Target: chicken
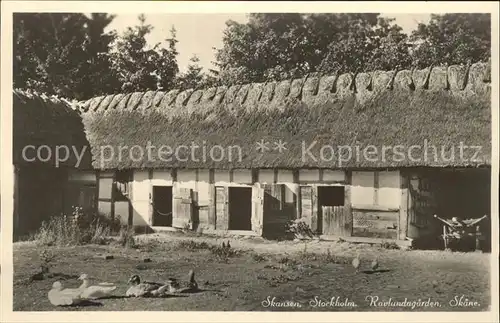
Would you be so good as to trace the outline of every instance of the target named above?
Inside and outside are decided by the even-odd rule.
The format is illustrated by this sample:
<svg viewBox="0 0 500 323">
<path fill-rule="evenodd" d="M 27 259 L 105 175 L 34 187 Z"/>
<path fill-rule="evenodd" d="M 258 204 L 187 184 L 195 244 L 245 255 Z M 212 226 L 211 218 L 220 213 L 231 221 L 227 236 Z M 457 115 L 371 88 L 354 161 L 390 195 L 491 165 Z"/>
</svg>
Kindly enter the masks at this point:
<svg viewBox="0 0 500 323">
<path fill-rule="evenodd" d="M 153 282 L 141 282 L 139 275 L 133 275 L 129 280 L 129 282 L 132 286 L 127 290 L 126 295 L 128 297 L 151 297 L 162 296 L 167 290 L 171 286 L 168 284 L 164 284 Z"/>
<path fill-rule="evenodd" d="M 358 252 L 356 258 L 353 259 L 352 264 L 356 271 L 357 272 L 359 271 L 360 263 L 360 255 Z"/>
<path fill-rule="evenodd" d="M 185 282 L 181 282 L 176 279 L 172 278 L 171 277 L 168 281 L 169 287 L 169 292 L 172 293 L 180 293 L 195 292 L 199 290 L 199 286 L 194 277 L 195 276 L 194 271 L 195 270 L 190 270 L 188 274 L 188 280 Z"/>
<path fill-rule="evenodd" d="M 372 261 L 371 266 L 372 271 L 376 271 L 378 269 L 379 265 L 378 261 L 378 257 L 377 257 Z"/>
</svg>

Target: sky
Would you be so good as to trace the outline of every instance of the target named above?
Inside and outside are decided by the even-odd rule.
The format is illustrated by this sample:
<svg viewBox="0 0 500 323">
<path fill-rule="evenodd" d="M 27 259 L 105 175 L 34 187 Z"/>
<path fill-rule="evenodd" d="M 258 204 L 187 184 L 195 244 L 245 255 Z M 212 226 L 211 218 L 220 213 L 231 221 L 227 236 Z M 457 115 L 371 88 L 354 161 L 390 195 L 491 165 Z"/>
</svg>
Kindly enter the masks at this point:
<svg viewBox="0 0 500 323">
<path fill-rule="evenodd" d="M 162 41 L 170 36 L 170 30 L 173 24 L 176 30 L 178 42 L 177 47 L 179 54 L 177 58 L 178 64 L 181 71 L 185 70 L 189 64 L 189 60 L 195 53 L 201 61 L 199 63 L 205 70 L 213 67 L 212 62 L 215 59 L 213 47 L 219 48 L 222 47 L 222 39 L 226 21 L 232 20 L 242 23 L 248 22 L 247 14 L 233 14 L 146 14 L 146 22 L 154 27 L 147 39 L 149 44 L 154 44 Z M 420 22 L 424 23 L 428 22 L 430 18 L 430 14 L 394 14 L 386 15 L 382 14 L 382 16 L 395 18 L 395 23 L 401 26 L 406 33 L 411 32 Z M 124 31 L 128 26 L 133 26 L 138 22 L 137 15 L 117 15 L 113 22 L 108 26 L 109 30 L 115 29 L 120 33 Z"/>
</svg>

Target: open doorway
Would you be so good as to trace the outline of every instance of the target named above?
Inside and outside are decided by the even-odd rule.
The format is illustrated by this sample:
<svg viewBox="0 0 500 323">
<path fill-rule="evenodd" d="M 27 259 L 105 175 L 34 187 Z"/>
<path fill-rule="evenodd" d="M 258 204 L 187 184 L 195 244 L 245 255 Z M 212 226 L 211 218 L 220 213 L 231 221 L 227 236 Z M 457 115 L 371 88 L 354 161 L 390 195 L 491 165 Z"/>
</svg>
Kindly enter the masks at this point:
<svg viewBox="0 0 500 323">
<path fill-rule="evenodd" d="M 252 188 L 248 187 L 229 187 L 229 230 L 239 230 L 250 231 L 252 228 L 251 222 L 252 202 Z"/>
<path fill-rule="evenodd" d="M 345 201 L 345 186 L 318 186 L 318 232 L 325 234 L 331 233 L 342 234 L 333 228 L 339 225 L 339 223 L 331 223 L 340 221 L 344 223 L 343 215 L 344 211 L 343 208 Z M 336 218 L 341 214 L 341 218 Z"/>
<path fill-rule="evenodd" d="M 173 206 L 172 208 L 173 201 L 172 190 L 172 186 L 153 186 L 153 194 L 152 198 L 153 210 L 153 214 L 152 225 L 155 226 L 172 227 L 172 216 Z"/>
</svg>

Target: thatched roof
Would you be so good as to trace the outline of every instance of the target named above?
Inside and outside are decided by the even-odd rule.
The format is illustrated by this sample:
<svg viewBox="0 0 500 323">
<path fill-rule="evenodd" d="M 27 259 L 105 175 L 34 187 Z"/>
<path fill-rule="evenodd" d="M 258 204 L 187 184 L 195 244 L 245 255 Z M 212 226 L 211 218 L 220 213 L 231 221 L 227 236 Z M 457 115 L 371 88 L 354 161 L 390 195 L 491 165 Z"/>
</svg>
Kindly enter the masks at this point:
<svg viewBox="0 0 500 323">
<path fill-rule="evenodd" d="M 76 163 L 75 154 L 70 154 L 65 162 L 65 156 L 64 148 L 57 149 L 57 146 L 64 146 L 70 149 L 75 149 L 80 153 L 86 145 L 88 153 L 84 154 L 80 167 L 87 168 L 91 167 L 91 158 L 89 146 L 84 130 L 80 112 L 65 100 L 36 93 L 15 89 L 13 93 L 13 163 L 19 165 L 27 165 L 33 163 L 55 166 L 56 151 L 58 150 L 61 161 L 58 166 L 63 167 L 73 167 Z M 51 153 L 51 158 L 43 162 L 39 160 L 30 161 L 23 158 L 23 148 L 33 145 L 35 149 L 30 148 L 24 152 L 28 160 L 36 157 L 36 149 L 44 145 L 50 147 Z M 48 156 L 46 148 L 41 148 L 40 155 L 44 161 Z"/>
<path fill-rule="evenodd" d="M 490 65 L 485 63 L 477 63 L 469 66 L 436 67 L 413 71 L 409 70 L 335 75 L 266 83 L 255 83 L 246 85 L 195 90 L 162 92 L 156 91 L 100 96 L 81 103 L 80 110 L 88 140 L 92 149 L 94 167 L 103 169 L 122 168 L 167 168 L 171 167 L 192 168 L 273 168 L 339 168 L 338 156 L 331 158 L 331 148 L 346 145 L 352 147 L 353 157 L 348 161 L 343 161 L 340 167 L 359 168 L 382 168 L 424 166 L 478 166 L 491 164 L 491 130 Z M 193 143 L 206 147 L 207 152 L 215 145 L 226 147 L 238 145 L 241 149 L 242 161 L 237 160 L 237 150 L 233 150 L 233 162 L 227 157 L 220 161 L 212 161 L 209 154 L 204 161 L 202 148 L 197 149 L 194 160 L 184 148 L 182 157 L 163 161 L 158 158 L 157 149 L 163 145 L 174 148 Z M 400 157 L 415 145 L 424 145 L 424 141 L 439 148 L 437 158 L 414 149 L 412 153 L 413 160 Z M 130 147 L 138 145 L 145 148 L 153 145 L 152 155 L 155 160 L 129 158 Z M 455 160 L 445 160 L 450 154 L 440 155 L 441 145 L 448 151 L 451 145 L 455 147 Z M 372 145 L 378 149 L 378 158 L 371 154 L 364 158 L 362 148 Z M 256 150 L 256 143 L 262 140 L 269 142 L 270 151 L 263 153 Z M 461 142 L 465 145 L 483 147 L 476 157 L 476 149 L 465 149 L 461 159 L 459 149 Z M 308 147 L 316 141 L 314 147 L 309 150 L 317 160 L 309 157 L 302 159 L 303 146 Z M 279 140 L 285 141 L 287 150 L 271 150 Z M 384 146 L 398 149 L 399 155 L 390 150 L 382 152 Z M 113 157 L 109 156 L 109 145 L 116 151 Z M 323 145 L 324 157 L 320 160 L 320 149 Z M 124 146 L 122 156 L 118 157 L 120 147 Z M 356 146 L 360 151 L 360 157 L 356 157 Z M 105 154 L 101 155 L 102 146 L 108 146 L 104 150 Z"/>
</svg>

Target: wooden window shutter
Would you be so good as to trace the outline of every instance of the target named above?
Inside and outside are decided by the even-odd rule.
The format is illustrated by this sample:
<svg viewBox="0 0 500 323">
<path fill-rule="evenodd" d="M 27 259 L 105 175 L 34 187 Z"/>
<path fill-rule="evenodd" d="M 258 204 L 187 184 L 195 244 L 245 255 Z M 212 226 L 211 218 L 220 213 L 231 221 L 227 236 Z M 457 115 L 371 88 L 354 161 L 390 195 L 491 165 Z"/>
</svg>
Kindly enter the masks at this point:
<svg viewBox="0 0 500 323">
<path fill-rule="evenodd" d="M 311 230 L 316 231 L 317 227 L 317 212 L 315 209 L 315 190 L 310 186 L 300 186 L 301 212 L 301 217 L 307 225 L 308 224 L 311 228 Z"/>
<path fill-rule="evenodd" d="M 172 222 L 172 226 L 176 228 L 184 228 L 189 227 L 189 229 L 192 229 L 192 190 L 188 188 L 179 188 L 174 186 L 173 190 L 174 200 L 174 205 Z"/>
<path fill-rule="evenodd" d="M 264 209 L 263 211 L 264 203 L 264 191 L 261 185 L 257 185 L 253 187 L 252 192 L 253 209 L 252 212 L 252 229 L 257 235 L 261 236 L 263 231 Z"/>
<path fill-rule="evenodd" d="M 228 202 L 228 196 L 229 192 L 228 187 L 219 186 L 215 188 L 216 190 L 216 213 L 215 226 L 217 230 L 228 230 L 229 225 Z"/>
</svg>

